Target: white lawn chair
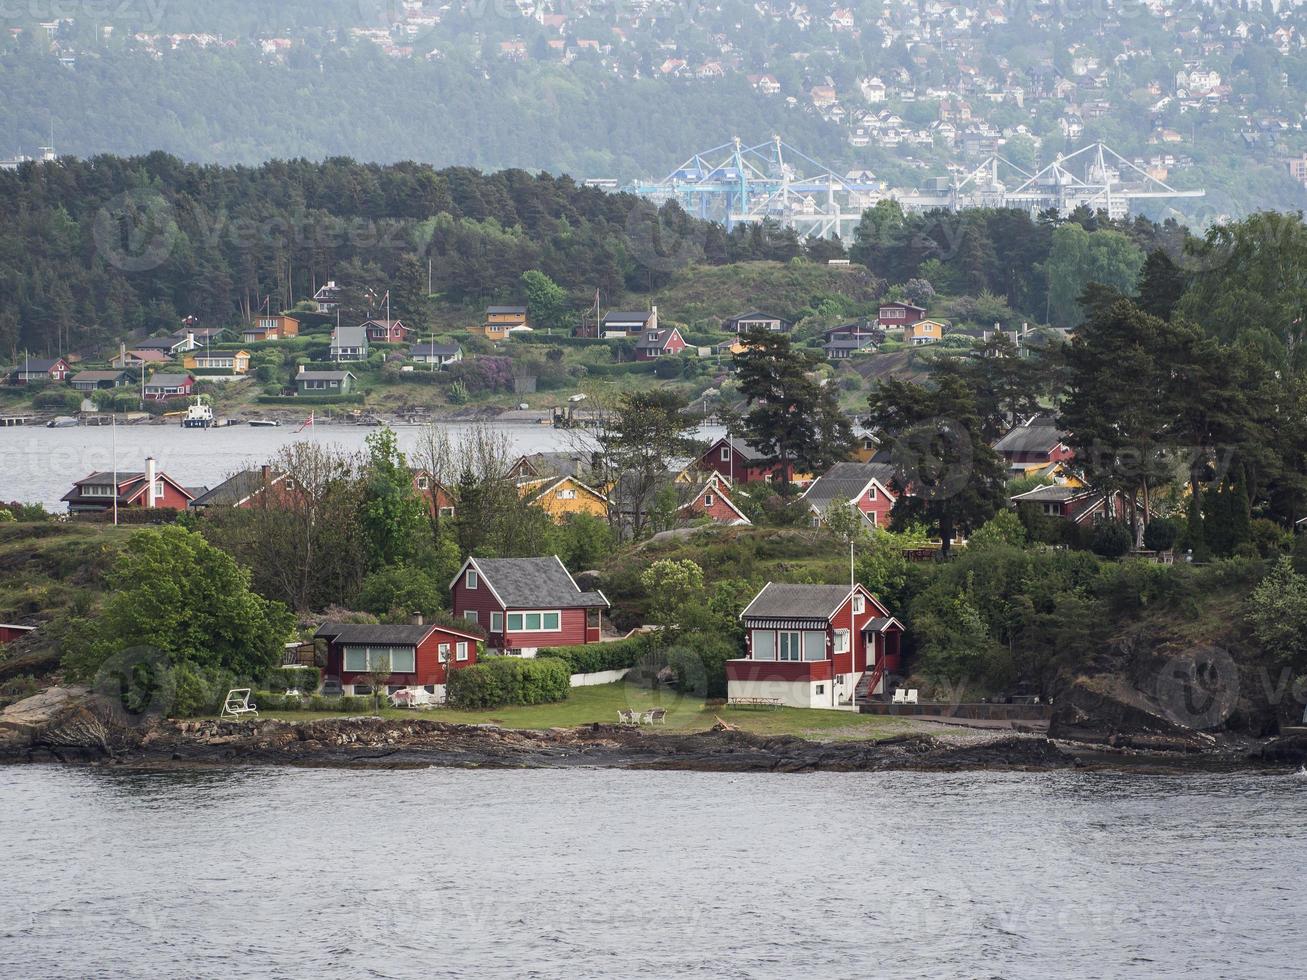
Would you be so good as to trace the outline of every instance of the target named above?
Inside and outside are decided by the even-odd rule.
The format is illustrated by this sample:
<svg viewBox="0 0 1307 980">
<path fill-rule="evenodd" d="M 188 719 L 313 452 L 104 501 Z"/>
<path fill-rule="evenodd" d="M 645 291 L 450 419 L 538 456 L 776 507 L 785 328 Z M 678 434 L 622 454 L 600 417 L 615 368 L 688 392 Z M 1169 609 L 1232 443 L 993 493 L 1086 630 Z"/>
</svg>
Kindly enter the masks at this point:
<svg viewBox="0 0 1307 980">
<path fill-rule="evenodd" d="M 650 710 L 647 714 L 647 722 L 650 724 L 666 724 L 667 709 L 660 707 Z"/>
<path fill-rule="evenodd" d="M 619 709 L 619 724 L 637 724 L 637 719 L 636 712 L 631 709 Z"/>
<path fill-rule="evenodd" d="M 891 702 L 893 704 L 898 705 L 907 703 L 907 690 L 899 688 L 894 691 Z"/>
<path fill-rule="evenodd" d="M 919 703 L 918 698 L 918 689 L 908 689 L 906 696 L 905 704 L 916 705 Z"/>
<path fill-rule="evenodd" d="M 230 689 L 226 696 L 220 718 L 229 716 L 238 719 L 245 716 L 258 717 L 257 706 L 250 702 L 251 689 Z"/>
</svg>

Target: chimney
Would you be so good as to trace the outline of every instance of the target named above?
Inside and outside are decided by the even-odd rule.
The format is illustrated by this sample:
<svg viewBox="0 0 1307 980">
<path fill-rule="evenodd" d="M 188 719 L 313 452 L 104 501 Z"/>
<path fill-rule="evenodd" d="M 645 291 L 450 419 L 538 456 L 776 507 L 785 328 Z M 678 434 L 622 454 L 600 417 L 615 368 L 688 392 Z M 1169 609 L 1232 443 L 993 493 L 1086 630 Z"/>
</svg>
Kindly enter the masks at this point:
<svg viewBox="0 0 1307 980">
<path fill-rule="evenodd" d="M 651 305 L 650 328 L 652 330 L 658 330 L 658 310 L 656 305 Z"/>
<path fill-rule="evenodd" d="M 1029 331 L 1029 326 L 1028 322 L 1023 322 L 1022 327 L 1022 333 L 1024 334 Z"/>
<path fill-rule="evenodd" d="M 418 626 L 424 625 L 424 615 L 420 612 L 416 612 L 411 615 L 411 625 Z"/>
<path fill-rule="evenodd" d="M 146 494 L 147 508 L 156 508 L 155 484 L 157 477 L 157 467 L 155 458 L 151 456 L 146 458 L 146 479 L 147 483 Z"/>
<path fill-rule="evenodd" d="M 306 368 L 306 364 L 300 363 L 298 367 L 298 373 L 304 373 Z"/>
</svg>

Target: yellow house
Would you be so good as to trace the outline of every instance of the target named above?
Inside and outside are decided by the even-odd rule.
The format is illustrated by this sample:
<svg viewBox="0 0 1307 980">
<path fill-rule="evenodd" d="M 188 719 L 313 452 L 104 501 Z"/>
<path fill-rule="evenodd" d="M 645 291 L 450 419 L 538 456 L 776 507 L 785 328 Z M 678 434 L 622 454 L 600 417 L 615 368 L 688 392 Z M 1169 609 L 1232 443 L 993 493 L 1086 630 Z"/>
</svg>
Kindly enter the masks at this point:
<svg viewBox="0 0 1307 980">
<path fill-rule="evenodd" d="M 510 331 L 528 329 L 527 311 L 525 306 L 491 306 L 486 309 L 484 323 L 471 329 L 472 333 L 483 335 L 493 341 L 501 341 L 507 339 Z"/>
<path fill-rule="evenodd" d="M 607 516 L 608 500 L 603 494 L 574 477 L 566 476 L 560 478 L 549 478 L 527 481 L 518 484 L 519 493 L 533 505 L 542 508 L 555 523 L 562 523 L 569 515 L 582 514 L 603 518 Z"/>
<path fill-rule="evenodd" d="M 942 339 L 946 325 L 941 321 L 929 319 L 925 319 L 912 324 L 905 329 L 905 342 L 914 345 L 923 345 L 937 342 Z"/>
<path fill-rule="evenodd" d="M 233 351 L 197 350 L 184 355 L 183 365 L 186 370 L 213 370 L 228 371 L 233 374 L 242 375 L 249 372 L 251 353 L 245 350 Z"/>
</svg>

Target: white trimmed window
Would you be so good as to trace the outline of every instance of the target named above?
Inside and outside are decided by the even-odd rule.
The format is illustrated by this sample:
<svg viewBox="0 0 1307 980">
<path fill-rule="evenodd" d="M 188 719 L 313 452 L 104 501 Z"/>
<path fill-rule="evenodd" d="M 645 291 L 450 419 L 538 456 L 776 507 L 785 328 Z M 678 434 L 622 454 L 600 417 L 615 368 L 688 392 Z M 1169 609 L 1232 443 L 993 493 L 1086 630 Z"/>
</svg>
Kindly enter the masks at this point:
<svg viewBox="0 0 1307 980">
<path fill-rule="evenodd" d="M 448 663 L 451 648 L 449 643 L 442 643 L 438 645 L 438 659 L 441 664 Z"/>
<path fill-rule="evenodd" d="M 490 631 L 497 634 L 503 632 L 503 614 L 500 612 L 492 612 L 490 615 Z"/>
<path fill-rule="evenodd" d="M 469 645 L 466 641 L 456 643 L 456 660 L 463 663 L 469 659 Z"/>
<path fill-rule="evenodd" d="M 859 594 L 854 594 L 852 601 L 852 610 L 855 615 L 860 615 L 864 613 L 865 609 L 865 598 Z"/>
<path fill-rule="evenodd" d="M 478 587 L 478 577 L 477 572 L 473 569 L 469 568 L 466 573 L 465 578 L 465 587 L 470 590 L 476 590 Z"/>
<path fill-rule="evenodd" d="M 714 506 L 714 498 L 712 494 L 706 494 L 703 499 L 704 505 L 706 507 L 710 507 Z"/>
<path fill-rule="evenodd" d="M 834 631 L 834 653 L 840 654 L 849 652 L 849 630 L 844 629 Z"/>
<path fill-rule="evenodd" d="M 507 617 L 507 629 L 511 632 L 555 632 L 560 629 L 561 613 L 557 611 L 531 611 L 529 612 L 508 612 Z"/>
<path fill-rule="evenodd" d="M 803 659 L 802 646 L 802 633 L 795 631 L 779 631 L 777 635 L 778 643 L 778 654 L 777 659 L 781 661 L 799 661 Z"/>
<path fill-rule="evenodd" d="M 731 457 L 731 451 L 729 447 L 723 447 L 720 451 L 720 460 L 724 462 L 730 461 Z"/>
<path fill-rule="evenodd" d="M 771 630 L 753 630 L 752 659 L 757 660 L 771 661 L 776 659 L 776 633 Z"/>
<path fill-rule="evenodd" d="M 561 500 L 571 500 L 576 498 L 576 491 L 573 489 L 563 489 L 558 491 L 557 497 Z"/>
<path fill-rule="evenodd" d="M 343 665 L 344 671 L 354 673 L 366 672 L 379 667 L 384 663 L 389 666 L 392 673 L 413 673 L 416 669 L 416 648 L 412 646 L 401 646 L 379 645 L 373 646 L 351 645 L 344 648 Z"/>
<path fill-rule="evenodd" d="M 468 610 L 463 617 L 469 622 L 475 624 L 479 624 L 479 613 L 474 610 Z"/>
<path fill-rule="evenodd" d="M 877 489 L 874 484 L 868 488 L 867 495 L 867 499 L 873 501 L 877 499 Z"/>
</svg>

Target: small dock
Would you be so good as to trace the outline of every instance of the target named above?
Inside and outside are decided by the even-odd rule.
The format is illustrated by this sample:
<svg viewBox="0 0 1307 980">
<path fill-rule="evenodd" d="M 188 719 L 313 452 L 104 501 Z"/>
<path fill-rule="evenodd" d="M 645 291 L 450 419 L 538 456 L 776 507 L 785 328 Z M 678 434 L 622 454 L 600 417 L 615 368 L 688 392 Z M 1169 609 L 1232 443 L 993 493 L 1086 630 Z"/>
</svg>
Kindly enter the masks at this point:
<svg viewBox="0 0 1307 980">
<path fill-rule="evenodd" d="M 35 421 L 35 416 L 29 415 L 14 415 L 12 416 L 0 416 L 0 427 L 31 426 Z"/>
</svg>

